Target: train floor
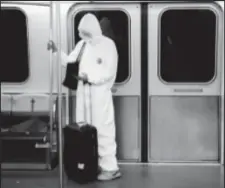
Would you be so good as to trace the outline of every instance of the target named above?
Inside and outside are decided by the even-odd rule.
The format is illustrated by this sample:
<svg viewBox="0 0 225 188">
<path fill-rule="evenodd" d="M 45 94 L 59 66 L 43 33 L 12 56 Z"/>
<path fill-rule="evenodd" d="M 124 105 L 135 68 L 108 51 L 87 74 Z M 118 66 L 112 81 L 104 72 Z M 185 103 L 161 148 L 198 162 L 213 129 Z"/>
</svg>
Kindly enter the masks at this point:
<svg viewBox="0 0 225 188">
<path fill-rule="evenodd" d="M 200 165 L 192 166 L 184 165 L 186 166 L 178 165 L 120 165 L 123 175 L 121 179 L 105 182 L 96 182 L 85 185 L 79 185 L 75 183 L 68 181 L 64 181 L 65 188 L 224 188 L 224 166 Z M 6 171 L 2 173 L 2 188 L 59 188 L 58 170 L 55 170 L 50 172 L 6 172 Z"/>
</svg>

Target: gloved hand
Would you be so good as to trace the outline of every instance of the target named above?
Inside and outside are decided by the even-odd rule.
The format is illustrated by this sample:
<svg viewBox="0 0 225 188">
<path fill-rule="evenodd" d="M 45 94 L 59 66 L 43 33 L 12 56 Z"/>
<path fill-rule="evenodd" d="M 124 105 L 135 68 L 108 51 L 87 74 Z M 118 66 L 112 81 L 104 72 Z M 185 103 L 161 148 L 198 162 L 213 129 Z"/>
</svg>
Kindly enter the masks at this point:
<svg viewBox="0 0 225 188">
<path fill-rule="evenodd" d="M 53 53 L 57 52 L 57 48 L 55 43 L 53 42 L 55 41 L 50 40 L 47 45 L 47 50 L 52 50 Z"/>
<path fill-rule="evenodd" d="M 83 81 L 85 83 L 83 84 L 90 83 L 88 81 L 88 77 L 86 73 L 81 73 L 79 77 L 79 79 Z"/>
</svg>

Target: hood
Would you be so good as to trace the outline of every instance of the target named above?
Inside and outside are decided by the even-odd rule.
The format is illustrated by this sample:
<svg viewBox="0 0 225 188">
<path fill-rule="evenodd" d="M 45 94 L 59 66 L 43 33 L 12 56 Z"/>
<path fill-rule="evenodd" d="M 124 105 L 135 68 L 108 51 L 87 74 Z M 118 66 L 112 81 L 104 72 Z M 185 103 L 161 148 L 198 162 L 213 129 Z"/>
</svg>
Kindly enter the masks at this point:
<svg viewBox="0 0 225 188">
<path fill-rule="evenodd" d="M 85 14 L 82 18 L 79 24 L 78 28 L 79 32 L 81 30 L 83 30 L 90 33 L 93 37 L 93 38 L 98 37 L 102 35 L 102 32 L 100 24 L 98 20 L 95 15 L 88 13 L 89 14 Z"/>
</svg>

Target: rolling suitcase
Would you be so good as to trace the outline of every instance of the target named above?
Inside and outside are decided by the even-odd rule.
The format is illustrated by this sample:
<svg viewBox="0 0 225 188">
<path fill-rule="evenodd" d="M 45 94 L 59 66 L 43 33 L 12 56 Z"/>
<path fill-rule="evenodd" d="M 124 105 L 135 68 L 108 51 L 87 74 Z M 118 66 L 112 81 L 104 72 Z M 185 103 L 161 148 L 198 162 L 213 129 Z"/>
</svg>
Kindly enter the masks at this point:
<svg viewBox="0 0 225 188">
<path fill-rule="evenodd" d="M 82 184 L 94 181 L 97 179 L 98 167 L 98 154 L 97 129 L 87 121 L 87 117 L 86 100 L 84 95 L 85 122 L 80 126 L 76 123 L 74 123 L 65 127 L 63 132 L 64 134 L 64 151 L 63 155 L 64 163 L 64 169 L 68 179 L 72 180 L 78 183 Z M 88 87 L 88 93 L 91 98 L 90 87 L 88 83 L 83 85 Z M 85 92 L 85 86 L 83 91 Z M 91 110 L 91 105 L 90 108 Z"/>
</svg>

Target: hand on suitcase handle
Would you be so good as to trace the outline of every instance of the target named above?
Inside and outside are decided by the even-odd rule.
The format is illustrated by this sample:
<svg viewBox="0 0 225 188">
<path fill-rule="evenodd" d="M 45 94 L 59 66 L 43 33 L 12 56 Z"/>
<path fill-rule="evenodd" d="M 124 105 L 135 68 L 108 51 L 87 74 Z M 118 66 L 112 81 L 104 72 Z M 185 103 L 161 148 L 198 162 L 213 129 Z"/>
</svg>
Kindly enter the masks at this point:
<svg viewBox="0 0 225 188">
<path fill-rule="evenodd" d="M 78 80 L 82 80 L 84 84 L 87 84 L 91 85 L 93 84 L 87 81 L 89 80 L 85 80 L 81 77 L 77 76 L 75 76 Z"/>
<path fill-rule="evenodd" d="M 78 79 L 82 80 L 84 84 L 88 84 L 91 85 L 90 81 L 89 83 L 88 81 L 88 77 L 86 73 L 81 73 L 81 76 L 78 76 Z"/>
<path fill-rule="evenodd" d="M 82 81 L 87 82 L 88 78 L 87 74 L 85 73 L 80 73 L 80 76 L 79 76 L 81 80 L 84 80 Z"/>
</svg>

